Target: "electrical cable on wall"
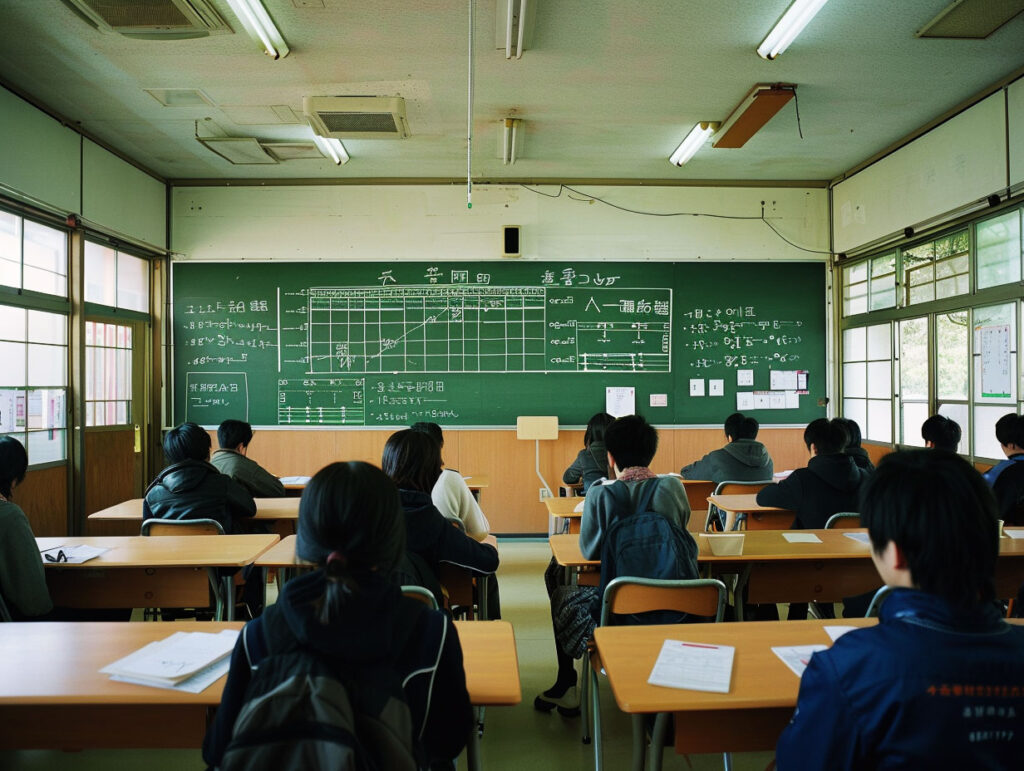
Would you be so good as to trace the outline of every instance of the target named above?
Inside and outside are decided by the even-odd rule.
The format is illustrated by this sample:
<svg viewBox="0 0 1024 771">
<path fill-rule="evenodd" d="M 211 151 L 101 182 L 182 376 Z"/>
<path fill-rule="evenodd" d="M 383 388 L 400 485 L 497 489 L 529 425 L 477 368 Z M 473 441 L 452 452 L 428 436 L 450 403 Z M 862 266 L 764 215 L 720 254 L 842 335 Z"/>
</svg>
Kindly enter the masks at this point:
<svg viewBox="0 0 1024 771">
<path fill-rule="evenodd" d="M 474 0 L 468 0 L 469 21 L 468 42 L 468 92 L 467 125 L 467 208 L 472 209 L 472 149 L 473 127 L 474 79 L 473 47 L 474 25 Z"/>
</svg>

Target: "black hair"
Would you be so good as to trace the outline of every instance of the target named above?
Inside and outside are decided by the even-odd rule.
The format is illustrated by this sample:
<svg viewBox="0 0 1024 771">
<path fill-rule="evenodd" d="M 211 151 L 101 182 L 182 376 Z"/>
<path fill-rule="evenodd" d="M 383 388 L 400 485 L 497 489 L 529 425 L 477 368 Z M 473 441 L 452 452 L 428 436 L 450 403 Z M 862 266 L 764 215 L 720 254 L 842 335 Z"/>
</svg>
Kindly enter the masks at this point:
<svg viewBox="0 0 1024 771">
<path fill-rule="evenodd" d="M 28 457 L 25 447 L 15 438 L 11 436 L 0 436 L 0 493 L 6 498 L 10 498 L 15 484 L 19 484 L 24 480 L 28 465 Z"/>
<path fill-rule="evenodd" d="M 325 567 L 328 588 L 320 599 L 320 622 L 326 624 L 336 616 L 347 597 L 358 591 L 360 585 L 376 577 L 386 580 L 404 555 L 406 542 L 405 523 L 397 488 L 379 468 L 361 461 L 331 463 L 316 473 L 305 489 L 300 502 L 296 551 L 299 557 Z"/>
<path fill-rule="evenodd" d="M 234 419 L 229 419 L 222 422 L 218 428 L 218 441 L 221 448 L 234 450 L 240 444 L 247 447 L 252 440 L 253 434 L 251 425 L 247 422 Z"/>
<path fill-rule="evenodd" d="M 406 428 L 391 435 L 384 446 L 382 457 L 382 469 L 400 489 L 415 490 L 429 494 L 440 475 L 442 465 L 439 445 L 428 433 Z"/>
<path fill-rule="evenodd" d="M 195 423 L 186 422 L 167 431 L 163 441 L 163 450 L 168 463 L 172 464 L 181 462 L 189 459 L 205 461 L 209 459 L 212 442 L 208 433 Z"/>
<path fill-rule="evenodd" d="M 657 450 L 658 442 L 658 432 L 641 415 L 628 415 L 615 420 L 605 431 L 605 442 L 607 450 L 620 470 L 636 466 L 645 467 L 649 466 Z"/>
<path fill-rule="evenodd" d="M 904 552 L 914 585 L 924 591 L 941 597 L 954 606 L 965 608 L 995 599 L 994 572 L 999 549 L 997 506 L 991 490 L 980 475 L 963 459 L 954 453 L 938 450 L 912 450 L 892 453 L 882 459 L 876 471 L 862 486 L 859 506 L 862 522 L 868 529 L 874 552 L 880 554 L 891 540 Z"/>
<path fill-rule="evenodd" d="M 416 422 L 411 426 L 411 430 L 422 432 L 427 434 L 433 438 L 438 444 L 441 449 L 444 445 L 444 439 L 442 429 L 437 423 L 429 422 Z"/>
<path fill-rule="evenodd" d="M 921 433 L 924 440 L 933 443 L 935 449 L 943 450 L 956 453 L 962 434 L 959 424 L 944 415 L 936 414 L 928 418 L 922 425 Z"/>
<path fill-rule="evenodd" d="M 725 435 L 734 439 L 738 438 L 738 434 L 740 430 L 745 417 L 742 413 L 736 412 L 727 417 L 724 423 L 724 431 Z"/>
<path fill-rule="evenodd" d="M 606 431 L 608 426 L 614 422 L 615 418 L 609 414 L 604 412 L 600 412 L 593 415 L 588 422 L 584 436 L 583 442 L 585 448 L 589 448 L 592 443 L 604 441 Z"/>
<path fill-rule="evenodd" d="M 847 449 L 861 447 L 862 435 L 859 425 L 854 420 L 847 418 L 835 418 L 834 420 L 840 423 L 847 431 L 849 439 L 847 445 Z"/>
<path fill-rule="evenodd" d="M 824 418 L 819 418 L 809 423 L 804 432 L 804 442 L 809 451 L 812 443 L 815 447 L 818 455 L 840 454 L 847 447 L 849 440 L 849 435 L 845 426 L 836 419 L 831 420 Z"/>
<path fill-rule="evenodd" d="M 733 440 L 743 439 L 750 440 L 756 439 L 759 431 L 759 423 L 755 418 L 744 416 L 735 426 L 734 433 L 730 434 Z"/>
<path fill-rule="evenodd" d="M 1018 446 L 1022 446 L 1019 440 L 1024 439 L 1024 421 L 1015 413 L 1008 413 L 1000 418 L 995 425 L 995 434 L 997 439 L 1001 445 L 1007 445 L 1014 444 Z"/>
</svg>

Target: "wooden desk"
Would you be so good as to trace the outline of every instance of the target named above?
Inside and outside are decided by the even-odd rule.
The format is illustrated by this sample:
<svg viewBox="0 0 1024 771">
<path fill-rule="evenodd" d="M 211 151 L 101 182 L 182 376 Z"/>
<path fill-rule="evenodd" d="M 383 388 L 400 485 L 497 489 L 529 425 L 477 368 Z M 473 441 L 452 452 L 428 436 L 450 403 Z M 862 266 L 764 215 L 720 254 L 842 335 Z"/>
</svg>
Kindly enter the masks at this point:
<svg viewBox="0 0 1024 771">
<path fill-rule="evenodd" d="M 241 567 L 250 564 L 279 540 L 276 534 L 259 535 L 81 537 L 39 538 L 36 543 L 41 550 L 62 546 L 83 545 L 109 549 L 86 563 L 74 564 L 44 562 L 45 573 L 53 605 L 72 608 L 205 607 L 209 604 L 208 588 L 212 583 L 219 589 L 225 612 L 232 613 L 234 604 L 230 595 L 230 578 L 224 580 L 215 573 L 217 568 Z"/>
<path fill-rule="evenodd" d="M 255 498 L 256 508 L 255 520 L 275 520 L 284 519 L 297 520 L 300 498 L 284 497 L 274 498 Z M 138 521 L 141 526 L 143 503 L 143 498 L 135 498 L 112 506 L 89 515 L 88 519 L 103 520 Z"/>
<path fill-rule="evenodd" d="M 778 736 L 791 717 L 796 703 L 800 680 L 771 650 L 771 646 L 818 644 L 831 645 L 830 639 L 821 627 L 828 625 L 869 626 L 877 622 L 873 619 L 844 619 L 836 620 L 647 626 L 620 626 L 600 627 L 595 630 L 596 645 L 619 707 L 626 713 L 675 712 L 675 748 L 679 753 L 706 753 L 754 751 L 774 749 Z M 647 681 L 665 639 L 736 646 L 730 693 L 722 694 L 650 686 Z"/>
<path fill-rule="evenodd" d="M 545 504 L 550 515 L 555 517 L 568 519 L 569 533 L 579 533 L 582 511 L 576 511 L 576 507 L 581 505 L 585 499 L 582 497 L 549 497 L 544 499 Z"/>
<path fill-rule="evenodd" d="M 710 504 L 726 512 L 727 516 L 725 527 L 726 531 L 734 529 L 737 514 L 746 514 L 748 518 L 748 529 L 752 529 L 750 525 L 750 520 L 766 519 L 764 523 L 755 529 L 786 529 L 790 527 L 795 517 L 794 512 L 775 507 L 759 505 L 756 501 L 757 494 L 748 494 L 710 495 L 707 499 Z"/>
</svg>

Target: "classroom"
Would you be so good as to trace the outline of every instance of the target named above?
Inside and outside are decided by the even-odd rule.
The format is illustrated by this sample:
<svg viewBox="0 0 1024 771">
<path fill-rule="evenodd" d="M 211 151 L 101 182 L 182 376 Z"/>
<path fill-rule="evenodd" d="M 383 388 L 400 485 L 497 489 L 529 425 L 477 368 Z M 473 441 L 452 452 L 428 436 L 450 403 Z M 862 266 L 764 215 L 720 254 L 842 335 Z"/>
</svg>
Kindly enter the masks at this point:
<svg viewBox="0 0 1024 771">
<path fill-rule="evenodd" d="M 515 631 L 521 704 L 489 707 L 479 753 L 485 767 L 590 768 L 594 748 L 579 741 L 579 722 L 538 717 L 530 703 L 548 681 L 552 631 L 542 580 L 555 521 L 546 502 L 577 455 L 591 414 L 642 414 L 660 433 L 652 472 L 671 474 L 723 445 L 723 421 L 734 411 L 754 417 L 777 472 L 807 466 L 804 427 L 818 417 L 856 420 L 869 458 L 924 445 L 920 425 L 936 413 L 960 424 L 959 454 L 981 472 L 1003 460 L 995 422 L 1024 407 L 1024 3 L 976 0 L 824 1 L 786 50 L 759 56 L 758 46 L 794 2 L 640 2 L 251 0 L 182 0 L 110 4 L 94 0 L 4 0 L 0 5 L 0 357 L 0 432 L 27 447 L 28 471 L 13 497 L 38 539 L 138 536 L 137 519 L 88 517 L 141 497 L 164 466 L 163 434 L 186 420 L 210 431 L 230 417 L 253 424 L 250 457 L 279 477 L 308 477 L 335 460 L 380 461 L 391 434 L 423 420 L 444 427 L 444 465 L 466 475 L 500 544 L 502 615 Z M 0 766 L 13 768 L 200 767 L 195 743 L 90 748 L 78 753 L 20 745 L 0 727 Z M 605 766 L 626 768 L 632 747 L 630 721 L 604 683 L 602 690 Z M 773 753 L 754 741 L 734 747 L 734 768 L 765 768 Z M 678 754 L 668 746 L 665 767 L 718 768 L 721 753 Z M 539 739 L 507 766 L 524 732 Z M 207 593 L 206 574 L 193 565 L 193 592 Z"/>
</svg>

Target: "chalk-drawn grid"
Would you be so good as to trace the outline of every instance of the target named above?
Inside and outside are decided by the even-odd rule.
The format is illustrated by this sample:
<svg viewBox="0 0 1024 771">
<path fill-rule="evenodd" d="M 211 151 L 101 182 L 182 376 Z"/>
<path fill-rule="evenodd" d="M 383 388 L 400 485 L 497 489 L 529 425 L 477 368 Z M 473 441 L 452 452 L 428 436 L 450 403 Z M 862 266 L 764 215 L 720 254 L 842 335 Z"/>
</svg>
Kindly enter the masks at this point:
<svg viewBox="0 0 1024 771">
<path fill-rule="evenodd" d="M 309 293 L 309 352 L 311 373 L 355 372 L 443 372 L 515 372 L 545 370 L 545 292 L 544 288 L 423 286 L 417 287 L 346 288 L 312 288 Z"/>
<path fill-rule="evenodd" d="M 278 425 L 365 425 L 365 378 L 290 378 L 278 380 Z"/>
<path fill-rule="evenodd" d="M 576 328 L 576 339 L 577 355 L 580 370 L 590 372 L 614 371 L 619 372 L 671 372 L 671 322 L 630 322 L 587 322 L 579 321 Z"/>
</svg>

